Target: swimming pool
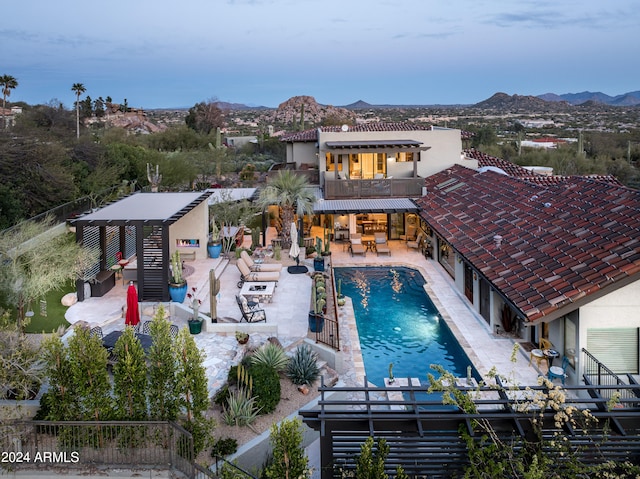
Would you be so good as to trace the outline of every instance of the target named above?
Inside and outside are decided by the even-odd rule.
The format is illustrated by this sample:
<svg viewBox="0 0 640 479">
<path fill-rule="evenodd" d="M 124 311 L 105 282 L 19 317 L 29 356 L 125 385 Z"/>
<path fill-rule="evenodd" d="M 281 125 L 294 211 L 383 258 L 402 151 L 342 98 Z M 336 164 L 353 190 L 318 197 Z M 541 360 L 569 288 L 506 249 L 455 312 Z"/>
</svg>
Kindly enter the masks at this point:
<svg viewBox="0 0 640 479">
<path fill-rule="evenodd" d="M 342 293 L 352 299 L 365 369 L 368 381 L 378 386 L 384 385 L 384 378 L 388 376 L 389 364 L 393 363 L 393 373 L 395 377 L 418 377 L 423 384 L 427 383 L 427 373 L 438 375 L 429 365 L 438 363 L 457 377 L 466 377 L 468 365 L 472 367 L 473 376 L 478 378 L 477 372 L 424 289 L 425 280 L 417 270 L 405 267 L 367 267 L 341 268 L 335 267 L 334 272 L 336 280 L 342 279 Z"/>
</svg>

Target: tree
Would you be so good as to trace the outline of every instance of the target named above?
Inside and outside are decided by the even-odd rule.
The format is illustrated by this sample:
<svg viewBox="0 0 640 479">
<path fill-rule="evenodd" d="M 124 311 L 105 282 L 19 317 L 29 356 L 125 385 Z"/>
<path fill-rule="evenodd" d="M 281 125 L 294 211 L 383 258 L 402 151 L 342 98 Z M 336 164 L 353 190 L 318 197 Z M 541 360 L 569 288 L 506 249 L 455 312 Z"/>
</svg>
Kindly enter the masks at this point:
<svg viewBox="0 0 640 479">
<path fill-rule="evenodd" d="M 178 414 L 179 407 L 177 393 L 177 381 L 176 376 L 177 368 L 175 356 L 175 348 L 170 333 L 170 323 L 165 317 L 165 308 L 160 304 L 150 326 L 150 334 L 153 341 L 148 354 L 149 368 L 149 398 L 150 420 L 175 420 Z"/>
<path fill-rule="evenodd" d="M 178 403 L 186 417 L 184 427 L 192 433 L 195 453 L 197 454 L 210 445 L 212 438 L 211 432 L 215 425 L 215 421 L 207 419 L 205 414 L 209 404 L 208 390 L 206 370 L 203 364 L 205 357 L 204 353 L 199 350 L 187 328 L 183 328 L 179 333 L 176 342 L 177 364 L 177 383 Z"/>
<path fill-rule="evenodd" d="M 139 340 L 135 337 L 133 328 L 127 327 L 116 343 L 113 353 L 116 359 L 113 371 L 114 391 L 116 419 L 139 421 L 146 420 L 148 416 L 146 392 L 148 388 L 147 373 L 144 350 Z"/>
<path fill-rule="evenodd" d="M 315 197 L 305 177 L 297 175 L 293 172 L 289 170 L 283 170 L 269 181 L 267 185 L 261 192 L 258 200 L 258 204 L 265 209 L 272 205 L 279 205 L 281 211 L 282 229 L 281 233 L 282 239 L 282 248 L 290 248 L 290 226 L 295 218 L 295 214 L 302 216 L 306 214 L 312 214 Z"/>
<path fill-rule="evenodd" d="M 380 438 L 377 442 L 377 447 L 374 447 L 374 439 L 370 436 L 361 446 L 361 454 L 356 459 L 356 477 L 359 479 L 387 479 L 388 476 L 385 472 L 385 461 L 389 453 L 390 449 L 384 438 Z"/>
<path fill-rule="evenodd" d="M 99 421 L 110 420 L 112 416 L 113 406 L 110 383 L 107 368 L 107 350 L 103 347 L 101 338 L 91 334 L 88 327 L 80 327 L 74 329 L 74 334 L 69 340 L 68 348 L 71 367 L 71 375 L 74 385 L 74 389 L 77 396 L 77 408 L 74 420 Z"/>
<path fill-rule="evenodd" d="M 223 240 L 223 251 L 226 255 L 232 250 L 235 243 L 235 238 L 230 236 L 230 232 L 233 228 L 248 224 L 257 213 L 255 208 L 249 201 L 245 200 L 237 201 L 232 198 L 230 193 L 224 192 L 216 203 L 212 204 L 209 208 L 209 213 L 210 221 L 215 222 L 220 228 Z"/>
<path fill-rule="evenodd" d="M 222 128 L 225 124 L 223 111 L 218 106 L 216 101 L 212 99 L 205 102 L 198 103 L 189 109 L 189 113 L 185 118 L 185 122 L 188 127 L 198 132 L 207 134 L 219 127 Z"/>
<path fill-rule="evenodd" d="M 48 218 L 40 222 L 26 221 L 9 230 L 0 233 L 0 290 L 3 291 L 8 304 L 15 306 L 17 310 L 17 325 L 21 328 L 24 323 L 26 307 L 52 290 L 60 289 L 70 280 L 75 280 L 97 261 L 97 251 L 88 249 L 77 243 L 71 235 L 58 233 L 53 230 L 55 225 L 52 219 Z"/>
<path fill-rule="evenodd" d="M 2 86 L 3 100 L 3 116 L 2 114 L 4 128 L 7 128 L 5 111 L 6 109 L 6 97 L 10 96 L 11 90 L 17 88 L 18 84 L 17 80 L 12 76 L 7 74 L 0 76 L 0 86 Z"/>
<path fill-rule="evenodd" d="M 46 364 L 46 371 L 48 379 L 48 390 L 46 394 L 43 398 L 44 403 L 43 407 L 47 414 L 41 419 L 56 421 L 70 420 L 74 418 L 75 411 L 79 408 L 77 406 L 78 396 L 76 393 L 72 375 L 72 366 L 68 350 L 63 343 L 59 336 L 54 335 L 47 338 L 43 343 L 44 357 Z"/>
<path fill-rule="evenodd" d="M 79 138 L 80 134 L 79 109 L 80 107 L 80 95 L 84 93 L 86 89 L 82 83 L 74 83 L 71 90 L 75 92 L 76 96 L 76 124 L 77 138 Z"/>
<path fill-rule="evenodd" d="M 279 424 L 275 424 L 271 427 L 270 434 L 270 440 L 273 450 L 273 462 L 265 469 L 265 474 L 268 479 L 291 479 L 310 478 L 310 473 L 308 466 L 308 459 L 302 446 L 303 439 L 302 426 L 300 419 L 296 418 L 291 420 L 285 419 Z"/>
</svg>

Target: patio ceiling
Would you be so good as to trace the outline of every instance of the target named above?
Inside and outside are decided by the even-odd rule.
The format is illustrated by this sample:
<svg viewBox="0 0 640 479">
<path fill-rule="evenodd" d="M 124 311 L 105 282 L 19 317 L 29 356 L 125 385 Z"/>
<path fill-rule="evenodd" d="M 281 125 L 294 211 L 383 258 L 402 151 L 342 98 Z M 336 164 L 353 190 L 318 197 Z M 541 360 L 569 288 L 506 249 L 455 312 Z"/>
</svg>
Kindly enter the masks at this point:
<svg viewBox="0 0 640 479">
<path fill-rule="evenodd" d="M 212 193 L 189 192 L 187 193 L 140 193 L 129 196 L 93 212 L 76 219 L 74 223 L 78 226 L 120 226 L 142 221 L 148 224 L 171 224 L 178 220 L 202 202 L 207 200 Z"/>
<path fill-rule="evenodd" d="M 361 213 L 393 213 L 416 212 L 420 210 L 410 198 L 377 198 L 375 199 L 359 199 L 337 200 L 319 200 L 314 205 L 314 212 L 318 214 L 338 214 Z"/>
</svg>

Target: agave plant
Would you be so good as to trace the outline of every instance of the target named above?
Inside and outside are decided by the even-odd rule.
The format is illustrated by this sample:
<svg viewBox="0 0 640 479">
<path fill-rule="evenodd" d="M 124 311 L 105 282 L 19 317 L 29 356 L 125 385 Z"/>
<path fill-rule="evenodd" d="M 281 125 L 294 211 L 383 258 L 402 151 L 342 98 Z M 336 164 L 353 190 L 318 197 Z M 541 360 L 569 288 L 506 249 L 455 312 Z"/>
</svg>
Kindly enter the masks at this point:
<svg viewBox="0 0 640 479">
<path fill-rule="evenodd" d="M 252 364 L 263 364 L 269 366 L 279 373 L 285 370 L 289 361 L 289 359 L 281 346 L 271 343 L 266 343 L 252 354 L 250 358 Z"/>
<path fill-rule="evenodd" d="M 248 426 L 254 422 L 259 413 L 259 408 L 256 407 L 254 397 L 250 397 L 245 390 L 241 388 L 230 394 L 227 401 L 227 405 L 225 408 L 222 416 L 226 425 Z"/>
<path fill-rule="evenodd" d="M 301 385 L 305 384 L 310 385 L 314 383 L 318 378 L 319 374 L 319 369 L 317 363 L 317 354 L 307 345 L 303 345 L 297 348 L 293 356 L 289 361 L 287 366 L 286 373 L 287 377 L 296 385 Z"/>
</svg>

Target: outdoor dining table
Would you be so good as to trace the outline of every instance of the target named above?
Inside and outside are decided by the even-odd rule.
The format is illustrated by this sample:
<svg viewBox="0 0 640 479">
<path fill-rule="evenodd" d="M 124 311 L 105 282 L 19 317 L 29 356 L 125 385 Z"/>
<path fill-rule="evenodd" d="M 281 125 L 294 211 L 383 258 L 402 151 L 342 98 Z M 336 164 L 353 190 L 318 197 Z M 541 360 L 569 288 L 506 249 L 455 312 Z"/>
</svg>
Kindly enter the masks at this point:
<svg viewBox="0 0 640 479">
<path fill-rule="evenodd" d="M 116 330 L 111 332 L 103 337 L 103 346 L 109 350 L 114 348 L 116 343 L 119 338 L 124 332 L 120 330 Z M 139 340 L 146 354 L 148 352 L 152 344 L 152 337 L 146 334 L 136 333 L 135 335 Z"/>
</svg>

